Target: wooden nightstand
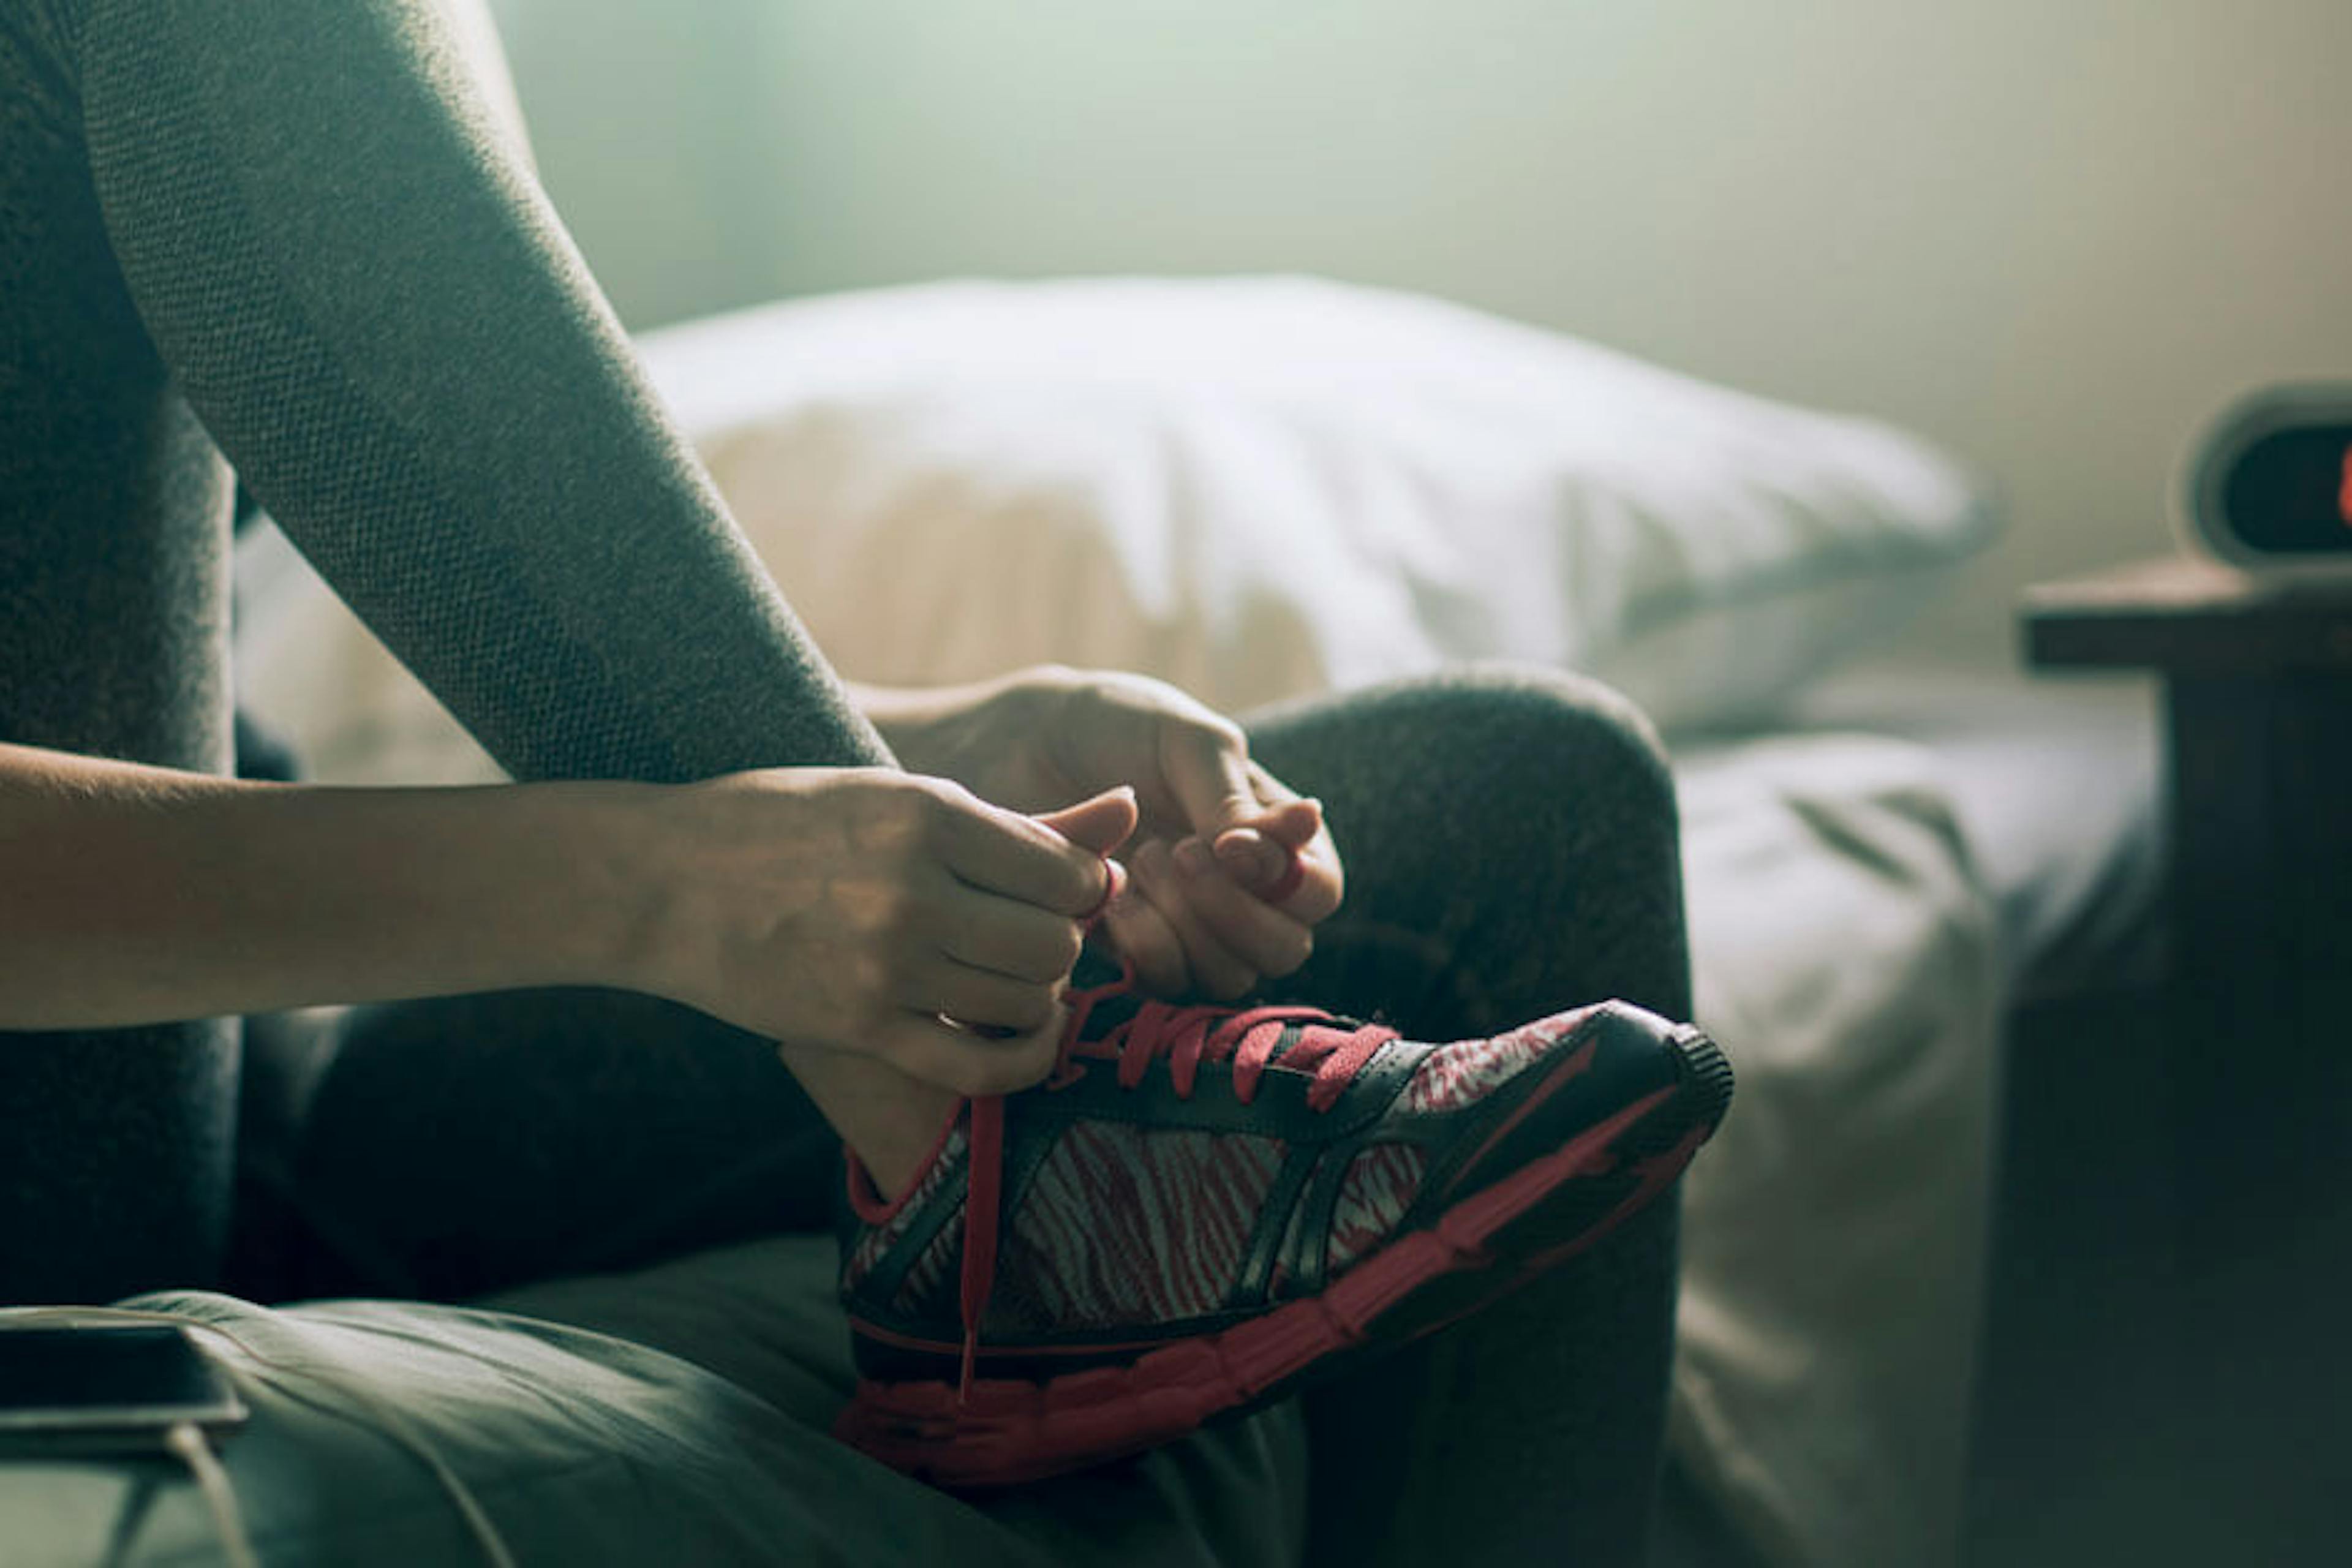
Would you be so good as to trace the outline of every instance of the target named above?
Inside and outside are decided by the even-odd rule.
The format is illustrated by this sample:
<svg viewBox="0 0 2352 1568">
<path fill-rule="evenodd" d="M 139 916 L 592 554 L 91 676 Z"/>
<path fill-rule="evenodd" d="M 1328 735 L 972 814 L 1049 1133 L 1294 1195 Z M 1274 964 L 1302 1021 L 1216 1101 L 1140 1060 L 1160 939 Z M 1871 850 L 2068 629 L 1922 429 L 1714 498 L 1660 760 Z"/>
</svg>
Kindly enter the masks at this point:
<svg viewBox="0 0 2352 1568">
<path fill-rule="evenodd" d="M 2336 1561 L 2352 1468 L 2352 580 L 2267 583 L 2214 563 L 2183 557 L 2031 589 L 2021 609 L 2027 662 L 2037 670 L 2146 668 L 2162 679 L 2167 725 L 2168 893 L 2172 958 L 2165 1037 L 2117 1048 L 2112 1071 L 2160 1071 L 2170 1108 L 2172 1167 L 2150 1196 L 2174 1205 L 2179 1274 L 2178 1367 L 2163 1370 L 2181 1391 L 2181 1474 L 2168 1479 L 2184 1516 L 2184 1547 L 2242 1562 Z"/>
</svg>

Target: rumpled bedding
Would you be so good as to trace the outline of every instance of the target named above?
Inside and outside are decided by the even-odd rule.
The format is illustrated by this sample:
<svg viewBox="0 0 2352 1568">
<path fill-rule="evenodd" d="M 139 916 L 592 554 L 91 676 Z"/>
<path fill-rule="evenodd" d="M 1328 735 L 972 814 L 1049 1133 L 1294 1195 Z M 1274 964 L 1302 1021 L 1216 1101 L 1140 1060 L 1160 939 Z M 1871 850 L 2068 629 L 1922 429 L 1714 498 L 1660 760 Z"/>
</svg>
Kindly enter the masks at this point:
<svg viewBox="0 0 2352 1568">
<path fill-rule="evenodd" d="M 1858 734 L 1781 735 L 1677 757 L 1698 1020 L 1725 1042 L 1741 1076 L 1732 1115 L 1685 1179 L 1685 1267 L 1671 1439 L 1677 1458 L 1768 1562 L 1790 1565 L 1935 1565 L 1955 1558 L 1987 1231 L 2003 973 L 1995 904 L 1972 860 L 1934 752 L 1912 742 Z"/>
<path fill-rule="evenodd" d="M 828 1237 L 792 1237 L 698 1256 L 631 1276 L 570 1281 L 515 1293 L 480 1310 L 390 1302 L 329 1302 L 275 1311 L 205 1292 L 163 1292 L 125 1304 L 220 1325 L 237 1343 L 198 1332 L 228 1366 L 255 1418 L 221 1450 L 263 1563 L 394 1568 L 486 1562 L 485 1551 L 422 1455 L 388 1430 L 394 1421 L 458 1478 L 519 1564 L 807 1565 L 952 1563 L 963 1568 L 1089 1563 L 1274 1566 L 1296 1562 L 1304 1533 L 1305 1442 L 1295 1405 L 1185 1439 L 1131 1464 L 972 1504 L 902 1478 L 832 1440 L 825 1430 L 850 1389 L 847 1339 L 833 1300 L 834 1245 Z M 212 1519 L 177 1460 L 0 1462 L 0 1563 L 11 1568 L 207 1564 L 224 1561 Z"/>
</svg>

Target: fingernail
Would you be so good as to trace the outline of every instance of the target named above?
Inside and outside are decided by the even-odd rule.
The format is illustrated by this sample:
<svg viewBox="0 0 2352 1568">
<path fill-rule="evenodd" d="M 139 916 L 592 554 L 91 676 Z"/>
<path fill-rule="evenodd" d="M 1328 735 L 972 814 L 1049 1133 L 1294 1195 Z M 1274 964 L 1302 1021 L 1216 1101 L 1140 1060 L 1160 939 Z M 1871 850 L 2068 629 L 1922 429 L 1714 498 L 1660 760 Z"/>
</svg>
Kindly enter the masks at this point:
<svg viewBox="0 0 2352 1568">
<path fill-rule="evenodd" d="M 1174 848 L 1174 857 L 1181 868 L 1190 875 L 1197 876 L 1205 874 L 1214 868 L 1214 860 L 1207 847 L 1196 837 L 1186 837 L 1179 842 Z"/>
</svg>

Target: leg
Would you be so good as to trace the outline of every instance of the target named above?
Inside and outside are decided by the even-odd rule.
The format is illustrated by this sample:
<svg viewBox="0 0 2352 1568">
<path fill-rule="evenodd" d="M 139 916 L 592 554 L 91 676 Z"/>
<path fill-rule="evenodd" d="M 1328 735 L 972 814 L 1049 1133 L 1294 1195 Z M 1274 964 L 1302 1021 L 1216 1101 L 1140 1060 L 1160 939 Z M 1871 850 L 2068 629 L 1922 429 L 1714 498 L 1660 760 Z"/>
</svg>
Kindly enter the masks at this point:
<svg viewBox="0 0 2352 1568">
<path fill-rule="evenodd" d="M 823 1230 L 841 1173 L 840 1141 L 763 1041 L 675 1004 L 618 992 L 546 990 L 363 1007 L 323 1019 L 255 1019 L 249 1029 L 238 1290 L 268 1300 L 359 1293 L 454 1300 L 550 1277 L 635 1268 L 682 1252 L 782 1230 Z"/>
<path fill-rule="evenodd" d="M 1419 1038 L 1478 1035 L 1579 1002 L 1615 995 L 1679 1018 L 1690 1010 L 1672 784 L 1645 724 L 1619 699 L 1591 683 L 1541 671 L 1479 670 L 1268 712 L 1250 723 L 1253 752 L 1289 784 L 1323 798 L 1349 866 L 1349 902 L 1318 935 L 1317 956 L 1283 991 L 1360 1016 L 1376 1011 Z M 1360 1377 L 1308 1396 L 1315 1561 L 1633 1563 L 1642 1560 L 1662 1444 L 1674 1299 L 1674 1210 L 1663 1204 L 1553 1277 Z M 1402 1500 L 1393 1513 L 1363 1505 L 1383 1495 Z"/>
<path fill-rule="evenodd" d="M 629 347 L 534 183 L 499 80 L 467 67 L 466 36 L 437 0 L 345 0 L 270 18 L 218 0 L 85 0 L 51 65 L 79 115 L 65 156 L 94 257 L 77 258 L 71 356 L 91 378 L 142 387 L 158 408 L 103 424 L 172 438 L 169 457 L 93 452 L 62 493 L 56 531 L 169 571 L 67 557 L 85 579 L 174 590 L 174 602 L 121 609 L 63 591 L 44 596 L 92 613 L 67 637 L 48 631 L 26 685 L 62 689 L 66 710 L 102 710 L 125 684 L 104 668 L 45 668 L 90 644 L 140 650 L 168 637 L 175 662 L 151 658 L 129 697 L 190 732 L 170 745 L 140 737 L 123 754 L 216 768 L 227 715 L 217 640 L 229 468 L 379 635 L 518 776 L 683 780 L 755 766 L 891 763 L 742 541 L 635 367 Z M 47 1084 L 47 1050 L 11 1052 L 59 1124 L 79 1131 L 79 1109 L 141 1133 L 133 1150 L 68 1138 L 142 1175 L 110 1225 L 57 1229 L 149 1238 L 160 1213 L 194 1245 L 154 1253 L 174 1282 L 211 1277 L 209 1221 L 177 1196 L 217 1192 L 234 1062 L 225 1030 L 211 1028 L 163 1071 L 131 1040 L 122 1074 L 177 1079 L 118 1089 L 89 1043 Z M 792 1065 L 839 1125 L 870 1140 L 926 1143 L 951 1100 L 866 1062 L 796 1057 Z M 111 750 L 102 725 L 61 731 L 0 704 L 0 733 Z M 157 1278 L 94 1266 L 36 1294 L 111 1293 Z M 105 475 L 167 470 L 194 476 L 172 492 L 114 494 Z M 202 1127 L 153 1126 L 164 1103 L 203 1106 Z M 81 1161 L 39 1159 L 69 1184 L 93 1184 Z M 98 1242 L 47 1241 L 44 1255 L 97 1254 Z M 102 346 L 80 342 L 85 318 L 120 330 Z"/>
</svg>

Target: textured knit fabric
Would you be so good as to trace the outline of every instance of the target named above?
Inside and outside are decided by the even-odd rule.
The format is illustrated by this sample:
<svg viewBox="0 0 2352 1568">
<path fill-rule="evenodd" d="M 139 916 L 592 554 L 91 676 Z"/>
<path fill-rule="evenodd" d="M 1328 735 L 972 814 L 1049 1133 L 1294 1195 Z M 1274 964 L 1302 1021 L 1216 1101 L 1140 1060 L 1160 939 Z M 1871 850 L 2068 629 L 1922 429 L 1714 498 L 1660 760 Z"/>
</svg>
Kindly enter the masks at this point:
<svg viewBox="0 0 2352 1568">
<path fill-rule="evenodd" d="M 680 780 L 763 764 L 887 763 L 651 399 L 614 321 L 535 184 L 526 158 L 436 0 L 0 0 L 0 739 L 215 772 L 229 764 L 226 541 L 239 479 L 351 604 L 516 775 Z M 11 1038 L 0 1057 L 0 1300 L 107 1298 L 145 1286 L 207 1284 L 219 1269 L 237 1046 L 229 1026 L 208 1023 L 96 1035 Z"/>
</svg>

